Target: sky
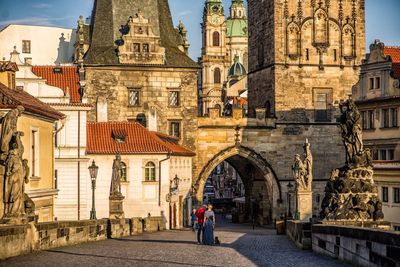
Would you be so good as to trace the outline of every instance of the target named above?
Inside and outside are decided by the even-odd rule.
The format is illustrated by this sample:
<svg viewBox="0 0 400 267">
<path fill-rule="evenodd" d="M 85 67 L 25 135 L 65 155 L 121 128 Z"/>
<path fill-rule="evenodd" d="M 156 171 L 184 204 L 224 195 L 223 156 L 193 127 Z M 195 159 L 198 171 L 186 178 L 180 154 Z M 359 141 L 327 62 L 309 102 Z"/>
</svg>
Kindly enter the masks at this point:
<svg viewBox="0 0 400 267">
<path fill-rule="evenodd" d="M 0 0 L 0 28 L 8 24 L 20 24 L 50 26 L 58 26 L 72 28 L 76 27 L 79 14 L 88 17 L 91 13 L 93 4 L 93 0 Z M 400 24 L 399 20 L 400 8 L 400 0 L 366 0 L 366 34 L 367 48 L 375 39 L 379 39 L 387 45 L 395 45 L 400 46 Z M 201 48 L 201 30 L 200 26 L 204 4 L 205 0 L 169 0 L 172 16 L 176 26 L 181 19 L 188 30 L 188 36 L 191 44 L 190 51 L 190 55 L 195 61 L 200 54 Z M 231 0 L 223 0 L 227 15 Z"/>
</svg>

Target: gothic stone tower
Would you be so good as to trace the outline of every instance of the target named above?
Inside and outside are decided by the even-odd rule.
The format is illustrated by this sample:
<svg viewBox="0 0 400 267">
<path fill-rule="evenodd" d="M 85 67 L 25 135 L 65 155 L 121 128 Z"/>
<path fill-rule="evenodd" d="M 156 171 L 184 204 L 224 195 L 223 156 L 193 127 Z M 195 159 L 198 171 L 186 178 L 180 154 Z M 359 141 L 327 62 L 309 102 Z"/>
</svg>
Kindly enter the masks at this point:
<svg viewBox="0 0 400 267">
<path fill-rule="evenodd" d="M 194 150 L 197 112 L 197 90 L 197 74 L 199 66 L 187 56 L 188 43 L 186 37 L 186 30 L 181 22 L 177 30 L 173 27 L 170 10 L 167 0 L 147 0 L 145 4 L 136 0 L 95 0 L 90 31 L 82 39 L 89 40 L 89 48 L 83 59 L 84 75 L 84 99 L 96 107 L 88 116 L 88 121 L 139 121 L 146 125 L 150 130 L 163 132 L 180 138 L 181 143 Z"/>
<path fill-rule="evenodd" d="M 202 100 L 200 104 L 202 105 L 202 113 L 206 115 L 208 108 L 216 107 L 223 108 L 222 97 L 222 87 L 230 65 L 230 60 L 226 46 L 226 25 L 222 0 L 206 0 L 203 16 L 202 31 L 202 37 L 203 41 L 202 54 L 199 62 L 202 67 L 201 83 L 202 85 Z"/>
<path fill-rule="evenodd" d="M 359 67 L 365 54 L 365 13 L 364 0 L 254 0 L 249 2 L 249 113 L 254 116 L 255 108 L 266 108 L 268 116 L 276 116 L 279 121 L 293 122 L 324 123 L 334 122 L 339 114 L 338 109 L 339 102 L 348 98 L 351 93 L 351 88 L 358 80 Z"/>
</svg>

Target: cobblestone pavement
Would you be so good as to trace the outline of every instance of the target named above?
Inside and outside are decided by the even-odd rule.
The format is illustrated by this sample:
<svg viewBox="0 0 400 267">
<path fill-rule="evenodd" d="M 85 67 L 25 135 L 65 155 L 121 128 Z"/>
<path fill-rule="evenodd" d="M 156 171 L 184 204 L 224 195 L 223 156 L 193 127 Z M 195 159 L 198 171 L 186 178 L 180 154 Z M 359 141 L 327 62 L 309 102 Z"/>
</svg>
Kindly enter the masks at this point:
<svg viewBox="0 0 400 267">
<path fill-rule="evenodd" d="M 286 236 L 277 236 L 273 229 L 257 228 L 253 230 L 250 226 L 229 224 L 221 226 L 216 230 L 216 234 L 222 242 L 221 246 L 209 246 L 197 245 L 194 241 L 196 237 L 194 233 L 188 230 L 176 231 L 168 231 L 125 238 L 108 240 L 83 244 L 71 247 L 58 248 L 14 258 L 0 262 L 0 266 L 55 266 L 59 267 L 64 266 L 161 266 L 258 266 L 294 266 L 298 267 L 305 266 L 331 267 L 336 266 L 346 266 L 342 263 L 307 251 L 300 250 L 289 241 Z"/>
</svg>

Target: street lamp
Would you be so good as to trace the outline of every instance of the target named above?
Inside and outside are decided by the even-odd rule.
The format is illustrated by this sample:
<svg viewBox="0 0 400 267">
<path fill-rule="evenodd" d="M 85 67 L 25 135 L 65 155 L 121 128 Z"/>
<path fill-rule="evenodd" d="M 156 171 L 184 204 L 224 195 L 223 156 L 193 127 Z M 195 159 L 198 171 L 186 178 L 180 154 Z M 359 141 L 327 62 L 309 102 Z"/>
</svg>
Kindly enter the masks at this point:
<svg viewBox="0 0 400 267">
<path fill-rule="evenodd" d="M 92 209 L 90 213 L 90 219 L 92 220 L 96 220 L 95 201 L 95 196 L 96 180 L 98 172 L 99 167 L 95 165 L 95 161 L 93 159 L 91 166 L 88 167 L 92 184 Z"/>
<path fill-rule="evenodd" d="M 287 186 L 288 190 L 287 194 L 288 204 L 288 217 L 292 218 L 291 207 L 291 195 L 293 186 L 289 180 L 289 182 Z"/>
</svg>

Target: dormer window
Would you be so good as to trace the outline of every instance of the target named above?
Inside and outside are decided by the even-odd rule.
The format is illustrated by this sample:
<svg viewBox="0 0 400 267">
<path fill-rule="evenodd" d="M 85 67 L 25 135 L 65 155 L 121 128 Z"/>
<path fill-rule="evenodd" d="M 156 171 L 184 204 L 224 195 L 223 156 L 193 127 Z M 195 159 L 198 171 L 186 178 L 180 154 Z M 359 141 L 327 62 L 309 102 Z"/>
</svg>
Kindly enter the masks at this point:
<svg viewBox="0 0 400 267">
<path fill-rule="evenodd" d="M 379 89 L 381 88 L 381 78 L 379 77 L 370 77 L 369 80 L 368 87 L 370 90 Z"/>
<path fill-rule="evenodd" d="M 125 131 L 121 130 L 113 130 L 112 133 L 112 138 L 118 143 L 124 143 L 126 141 L 127 133 Z"/>
<path fill-rule="evenodd" d="M 143 44 L 143 52 L 145 53 L 149 53 L 149 44 Z"/>
<path fill-rule="evenodd" d="M 140 53 L 141 49 L 140 48 L 140 44 L 138 43 L 134 43 L 133 46 L 133 52 L 138 53 Z"/>
<path fill-rule="evenodd" d="M 61 67 L 57 67 L 53 68 L 53 73 L 56 74 L 62 74 L 62 72 L 63 72 Z"/>
</svg>

